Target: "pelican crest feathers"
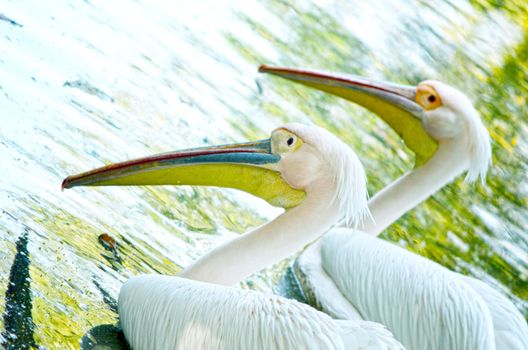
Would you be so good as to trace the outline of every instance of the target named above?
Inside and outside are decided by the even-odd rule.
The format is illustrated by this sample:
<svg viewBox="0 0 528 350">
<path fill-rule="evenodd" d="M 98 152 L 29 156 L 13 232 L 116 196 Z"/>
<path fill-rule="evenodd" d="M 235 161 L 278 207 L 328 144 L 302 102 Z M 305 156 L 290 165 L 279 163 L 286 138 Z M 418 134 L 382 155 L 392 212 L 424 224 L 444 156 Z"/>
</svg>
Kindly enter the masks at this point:
<svg viewBox="0 0 528 350">
<path fill-rule="evenodd" d="M 371 216 L 368 207 L 368 192 L 366 187 L 367 179 L 364 169 L 359 159 L 349 146 L 327 130 L 320 127 L 308 126 L 291 122 L 284 127 L 302 138 L 304 142 L 318 149 L 324 157 L 323 161 L 325 161 L 333 175 L 333 184 L 335 188 L 333 203 L 338 205 L 341 216 L 344 220 L 345 224 L 350 227 L 356 227 L 365 219 Z"/>
</svg>

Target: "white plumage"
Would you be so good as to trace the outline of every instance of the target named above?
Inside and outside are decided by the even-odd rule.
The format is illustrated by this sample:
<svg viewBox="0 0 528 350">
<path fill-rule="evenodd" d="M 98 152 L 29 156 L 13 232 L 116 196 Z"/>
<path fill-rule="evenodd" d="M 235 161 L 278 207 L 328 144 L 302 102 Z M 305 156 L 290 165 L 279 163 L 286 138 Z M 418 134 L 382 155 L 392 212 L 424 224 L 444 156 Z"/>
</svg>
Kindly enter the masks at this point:
<svg viewBox="0 0 528 350">
<path fill-rule="evenodd" d="M 407 349 L 505 349 L 528 350 L 528 326 L 522 315 L 506 297 L 480 281 L 450 271 L 433 262 L 377 239 L 373 239 L 349 229 L 338 229 L 330 232 L 324 240 L 307 249 L 295 262 L 296 272 L 305 289 L 326 312 L 335 317 L 350 319 L 362 318 L 383 323 Z M 401 118 L 415 117 L 419 119 L 425 132 L 439 144 L 436 152 L 426 163 L 401 177 L 375 195 L 368 203 L 374 220 L 367 220 L 358 227 L 361 231 L 376 236 L 407 212 L 466 170 L 466 181 L 472 182 L 480 178 L 484 184 L 487 171 L 491 163 L 491 150 L 490 137 L 477 112 L 467 97 L 456 89 L 437 81 L 425 81 L 415 87 L 373 82 L 360 78 L 285 68 L 263 67 L 265 71 L 332 92 L 372 109 L 372 97 L 397 108 L 373 108 L 383 119 L 387 113 L 408 113 Z M 410 121 L 402 119 L 404 125 Z"/>
<path fill-rule="evenodd" d="M 306 293 L 311 293 L 324 312 L 334 317 L 344 319 L 363 319 L 381 323 L 386 326 L 407 349 L 491 349 L 528 350 L 528 326 L 520 313 L 506 297 L 486 284 L 473 278 L 453 272 L 438 264 L 413 253 L 362 232 L 337 227 L 328 233 L 324 238 L 306 250 L 296 261 L 295 271 Z"/>
<path fill-rule="evenodd" d="M 423 125 L 427 132 L 439 140 L 442 148 L 442 143 L 454 139 L 461 139 L 464 143 L 462 147 L 464 152 L 460 155 L 468 155 L 466 182 L 474 182 L 479 178 L 484 185 L 487 173 L 492 160 L 491 140 L 488 132 L 481 120 L 476 110 L 467 96 L 458 90 L 441 82 L 435 81 L 426 81 L 420 84 L 426 84 L 432 86 L 442 99 L 442 105 L 438 108 L 424 113 Z M 456 154 L 450 156 L 454 158 Z"/>
<path fill-rule="evenodd" d="M 334 321 L 328 316 L 308 306 L 281 297 L 223 286 L 238 282 L 251 274 L 292 254 L 322 235 L 342 216 L 350 223 L 356 223 L 368 214 L 365 172 L 356 155 L 349 147 L 327 131 L 317 127 L 297 124 L 288 124 L 272 132 L 271 139 L 257 142 L 170 153 L 168 166 L 176 176 L 183 159 L 192 165 L 203 161 L 203 154 L 223 162 L 227 153 L 243 152 L 229 160 L 240 159 L 251 167 L 264 167 L 280 173 L 281 179 L 292 188 L 304 190 L 305 196 L 299 204 L 287 210 L 272 221 L 219 246 L 181 272 L 180 277 L 156 276 L 143 276 L 132 278 L 122 286 L 119 298 L 120 323 L 126 338 L 135 350 L 176 349 L 385 349 L 403 349 L 383 326 L 367 321 Z M 116 178 L 136 175 L 139 171 L 140 184 L 146 184 L 154 172 L 144 173 L 159 166 L 160 156 L 155 156 L 108 166 L 65 179 L 64 187 L 97 183 L 111 184 Z M 253 177 L 248 180 L 260 186 L 276 186 L 277 178 L 263 171 L 260 178 Z M 252 159 L 264 158 L 270 160 L 266 163 L 247 163 Z M 152 179 L 153 183 L 160 184 L 159 179 Z M 251 158 L 258 153 L 260 158 Z"/>
<path fill-rule="evenodd" d="M 472 287 L 475 292 L 482 298 L 490 312 L 493 323 L 495 339 L 498 350 L 504 349 L 513 350 L 528 350 L 528 326 L 525 319 L 511 302 L 506 297 L 496 290 L 483 282 L 471 277 L 453 273 L 459 278 Z"/>
<path fill-rule="evenodd" d="M 335 321 L 327 315 L 299 302 L 259 292 L 215 285 L 181 278 L 157 275 L 144 275 L 129 279 L 121 288 L 118 305 L 121 325 L 126 338 L 133 349 L 163 350 L 168 349 L 213 349 L 217 350 L 246 349 L 261 350 L 278 349 L 396 349 L 403 349 L 383 326 L 370 321 Z"/>
<path fill-rule="evenodd" d="M 354 305 L 365 319 L 382 323 L 389 328 L 402 343 L 407 345 L 409 349 L 493 349 L 494 342 L 491 317 L 483 300 L 477 296 L 471 288 L 442 266 L 396 246 L 363 233 L 343 229 L 332 231 L 324 240 L 321 251 L 323 267 L 348 300 L 353 300 Z"/>
<path fill-rule="evenodd" d="M 171 277 L 147 276 L 134 278 L 125 284 L 120 295 L 119 306 L 122 327 L 128 340 L 135 349 L 216 349 L 228 348 L 275 349 L 305 348 L 338 349 L 342 348 L 397 349 L 402 347 L 383 326 L 360 319 L 382 322 L 409 349 L 467 349 L 484 350 L 512 348 L 525 350 L 528 327 L 517 310 L 505 297 L 482 284 L 449 271 L 437 264 L 382 241 L 348 229 L 335 229 L 322 241 L 309 248 L 297 261 L 298 271 L 326 313 L 344 320 L 336 321 L 306 306 L 279 297 Z M 421 119 L 427 133 L 438 142 L 438 149 L 429 161 L 389 185 L 368 202 L 374 220 L 361 220 L 369 214 L 366 202 L 365 174 L 355 154 L 333 135 L 319 128 L 290 124 L 275 131 L 271 139 L 273 154 L 280 157 L 279 163 L 270 165 L 292 188 L 305 190 L 304 200 L 269 223 L 217 248 L 183 271 L 181 276 L 206 282 L 229 285 L 292 254 L 324 233 L 341 217 L 349 226 L 359 223 L 362 230 L 375 236 L 409 210 L 464 171 L 468 170 L 467 180 L 483 179 L 491 160 L 490 138 L 468 99 L 457 90 L 438 82 L 424 82 L 417 87 L 387 86 L 362 80 L 351 90 L 383 98 Z M 308 75 L 311 82 L 323 79 L 323 85 L 330 80 L 332 88 L 346 86 L 347 80 L 301 71 L 299 75 Z M 101 177 L 101 171 L 93 171 L 91 176 Z M 74 177 L 76 182 L 82 180 L 83 175 Z"/>
<path fill-rule="evenodd" d="M 368 205 L 367 178 L 363 167 L 359 159 L 349 146 L 327 130 L 323 128 L 295 123 L 289 123 L 283 127 L 300 136 L 305 144 L 315 148 L 312 154 L 319 158 L 316 166 L 306 166 L 310 163 L 306 154 L 299 160 L 304 164 L 288 164 L 288 169 L 284 169 L 285 172 L 296 172 L 295 177 L 302 177 L 301 184 L 306 185 L 308 180 L 314 177 L 325 178 L 330 181 L 325 187 L 313 189 L 317 191 L 324 191 L 333 194 L 330 202 L 338 208 L 338 217 L 343 218 L 346 225 L 355 226 L 370 216 Z M 289 179 L 291 184 L 296 179 Z"/>
</svg>

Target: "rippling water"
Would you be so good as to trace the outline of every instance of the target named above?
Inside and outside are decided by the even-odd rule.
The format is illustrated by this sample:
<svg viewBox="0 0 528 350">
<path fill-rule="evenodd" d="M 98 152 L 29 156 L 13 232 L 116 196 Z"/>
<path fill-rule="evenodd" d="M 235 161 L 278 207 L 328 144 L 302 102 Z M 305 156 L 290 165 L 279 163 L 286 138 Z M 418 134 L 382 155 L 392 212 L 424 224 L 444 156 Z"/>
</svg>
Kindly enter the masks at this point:
<svg viewBox="0 0 528 350">
<path fill-rule="evenodd" d="M 459 1 L 306 1 L 290 4 L 284 1 L 236 1 L 178 2 L 177 6 L 168 1 L 85 1 L 6 1 L 0 7 L 0 205 L 0 312 L 18 295 L 8 288 L 10 274 L 31 276 L 32 312 L 25 311 L 26 335 L 45 348 L 77 348 L 81 337 L 90 327 L 118 320 L 113 307 L 121 283 L 133 275 L 146 272 L 175 273 L 212 247 L 271 218 L 279 212 L 262 201 L 236 191 L 207 188 L 83 188 L 60 192 L 63 177 L 115 161 L 187 147 L 263 138 L 275 127 L 287 121 L 313 122 L 331 130 L 356 149 L 369 174 L 369 190 L 372 194 L 413 166 L 413 158 L 396 135 L 375 116 L 346 102 L 281 80 L 257 75 L 256 68 L 262 62 L 352 73 L 404 83 L 415 83 L 428 78 L 440 79 L 463 90 L 474 100 L 494 140 L 494 163 L 485 186 L 464 184 L 461 178 L 403 217 L 382 236 L 456 270 L 481 278 L 510 297 L 518 307 L 528 317 L 528 189 L 527 174 L 528 6 L 523 0 L 512 1 L 502 9 L 491 0 Z M 242 283 L 244 287 L 271 291 L 285 262 Z M 4 315 L 2 337 L 10 338 L 13 320 Z M 118 242 L 100 240 L 104 233 Z"/>
</svg>

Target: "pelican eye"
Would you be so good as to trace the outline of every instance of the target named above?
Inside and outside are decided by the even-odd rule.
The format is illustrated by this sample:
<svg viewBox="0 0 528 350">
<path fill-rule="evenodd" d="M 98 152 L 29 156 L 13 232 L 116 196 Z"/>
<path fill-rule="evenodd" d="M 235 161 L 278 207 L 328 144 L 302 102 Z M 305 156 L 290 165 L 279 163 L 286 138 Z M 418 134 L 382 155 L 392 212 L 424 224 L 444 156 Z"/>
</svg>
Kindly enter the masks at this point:
<svg viewBox="0 0 528 350">
<path fill-rule="evenodd" d="M 279 154 L 287 154 L 295 152 L 301 147 L 303 143 L 302 139 L 288 130 L 283 128 L 275 130 L 272 134 L 272 152 Z"/>
<path fill-rule="evenodd" d="M 442 102 L 441 98 L 438 93 L 433 86 L 424 83 L 419 85 L 416 89 L 416 102 L 423 108 L 428 111 L 433 110 L 441 106 L 442 106 Z"/>
</svg>

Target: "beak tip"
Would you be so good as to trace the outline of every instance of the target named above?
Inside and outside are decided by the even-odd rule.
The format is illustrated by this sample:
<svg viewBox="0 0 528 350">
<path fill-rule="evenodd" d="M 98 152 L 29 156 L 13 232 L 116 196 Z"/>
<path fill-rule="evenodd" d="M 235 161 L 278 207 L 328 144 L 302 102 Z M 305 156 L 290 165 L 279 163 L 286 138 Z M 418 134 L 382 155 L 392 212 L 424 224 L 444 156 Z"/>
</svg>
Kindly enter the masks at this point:
<svg viewBox="0 0 528 350">
<path fill-rule="evenodd" d="M 258 69 L 258 72 L 261 73 L 265 73 L 269 71 L 270 68 L 271 67 L 265 64 L 261 64 Z"/>
<path fill-rule="evenodd" d="M 68 189 L 72 187 L 70 183 L 70 177 L 66 177 L 63 181 L 61 185 L 61 191 L 64 191 L 64 189 Z"/>
</svg>

